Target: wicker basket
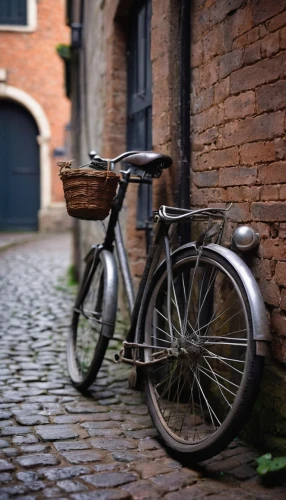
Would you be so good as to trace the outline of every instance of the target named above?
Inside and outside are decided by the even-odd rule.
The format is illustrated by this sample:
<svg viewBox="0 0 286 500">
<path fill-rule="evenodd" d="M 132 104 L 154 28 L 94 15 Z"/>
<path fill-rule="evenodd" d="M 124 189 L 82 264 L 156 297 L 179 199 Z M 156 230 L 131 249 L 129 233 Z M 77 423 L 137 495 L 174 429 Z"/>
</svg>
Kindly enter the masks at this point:
<svg viewBox="0 0 286 500">
<path fill-rule="evenodd" d="M 115 196 L 117 187 L 120 177 L 111 171 L 100 171 L 76 169 L 65 169 L 60 172 L 60 177 L 63 183 L 64 192 L 65 196 L 68 214 L 73 217 L 85 220 L 104 220 L 109 214 L 113 200 Z"/>
</svg>

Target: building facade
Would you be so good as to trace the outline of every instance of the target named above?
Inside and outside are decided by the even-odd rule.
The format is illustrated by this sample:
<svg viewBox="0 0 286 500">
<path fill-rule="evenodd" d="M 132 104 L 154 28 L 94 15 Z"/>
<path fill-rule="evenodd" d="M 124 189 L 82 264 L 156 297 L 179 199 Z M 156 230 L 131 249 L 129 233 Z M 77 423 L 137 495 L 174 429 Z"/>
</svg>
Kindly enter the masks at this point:
<svg viewBox="0 0 286 500">
<path fill-rule="evenodd" d="M 63 155 L 68 137 L 68 127 L 70 119 L 70 103 L 65 94 L 64 81 L 64 65 L 56 51 L 57 44 L 69 44 L 70 34 L 65 22 L 65 0 L 17 0 L 12 2 L 3 0 L 0 5 L 0 104 L 1 150 L 0 169 L 1 173 L 0 202 L 0 230 L 52 230 L 70 225 L 70 221 L 66 215 L 61 183 L 58 177 L 58 168 L 55 161 Z"/>
<path fill-rule="evenodd" d="M 186 23 L 187 3 L 183 0 L 86 0 L 69 2 L 71 20 L 82 25 L 81 45 L 74 52 L 72 103 L 73 107 L 74 154 L 80 164 L 86 162 L 89 149 L 97 149 L 100 155 L 114 157 L 129 147 L 153 149 L 172 156 L 174 165 L 153 183 L 152 199 L 154 209 L 162 203 L 181 203 L 183 190 L 189 186 L 189 204 L 194 207 L 233 205 L 225 243 L 229 246 L 231 233 L 239 224 L 247 223 L 260 233 L 261 239 L 260 249 L 247 260 L 256 277 L 267 308 L 273 337 L 271 358 L 267 364 L 263 388 L 257 408 L 251 436 L 258 442 L 263 439 L 265 446 L 286 448 L 285 394 L 286 356 L 286 184 L 285 127 L 286 88 L 285 73 L 286 47 L 286 0 L 192 0 L 190 17 L 187 21 L 191 35 L 190 58 L 186 60 L 187 49 L 184 45 L 183 27 Z M 140 210 L 137 205 L 137 191 L 131 187 L 125 209 L 125 232 L 133 277 L 140 277 L 144 261 L 144 231 L 135 230 L 140 224 Z M 80 255 L 100 235 L 96 223 L 80 222 L 78 227 Z M 188 130 L 183 124 L 185 110 L 189 110 L 190 132 L 187 139 L 191 153 L 190 162 L 184 144 Z M 185 184 L 182 178 L 182 164 L 189 169 Z M 181 99 L 186 88 L 189 94 L 187 101 Z M 187 81 L 188 71 L 191 77 L 190 90 Z M 136 102 L 144 99 L 141 108 Z"/>
</svg>

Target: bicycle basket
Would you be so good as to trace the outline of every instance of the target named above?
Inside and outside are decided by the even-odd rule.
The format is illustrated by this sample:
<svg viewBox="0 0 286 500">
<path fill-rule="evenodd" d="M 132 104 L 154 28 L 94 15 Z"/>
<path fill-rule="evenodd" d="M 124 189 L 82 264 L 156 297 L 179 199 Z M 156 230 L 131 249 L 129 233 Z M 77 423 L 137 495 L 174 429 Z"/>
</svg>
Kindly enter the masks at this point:
<svg viewBox="0 0 286 500">
<path fill-rule="evenodd" d="M 73 217 L 85 220 L 104 220 L 109 214 L 120 177 L 113 172 L 109 171 L 101 171 L 74 169 L 69 168 L 61 168 L 60 177 L 62 181 L 68 214 Z"/>
</svg>

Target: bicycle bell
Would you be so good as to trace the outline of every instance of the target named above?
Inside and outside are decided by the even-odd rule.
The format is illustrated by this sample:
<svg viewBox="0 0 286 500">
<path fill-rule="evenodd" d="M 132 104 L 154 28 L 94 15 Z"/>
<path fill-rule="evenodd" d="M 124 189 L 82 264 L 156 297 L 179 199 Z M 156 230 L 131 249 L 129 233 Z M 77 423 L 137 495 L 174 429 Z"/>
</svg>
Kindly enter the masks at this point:
<svg viewBox="0 0 286 500">
<path fill-rule="evenodd" d="M 232 242 L 235 248 L 240 251 L 245 252 L 252 250 L 258 246 L 260 242 L 260 237 L 258 233 L 254 231 L 253 227 L 245 226 L 239 226 L 234 232 L 232 236 Z"/>
</svg>

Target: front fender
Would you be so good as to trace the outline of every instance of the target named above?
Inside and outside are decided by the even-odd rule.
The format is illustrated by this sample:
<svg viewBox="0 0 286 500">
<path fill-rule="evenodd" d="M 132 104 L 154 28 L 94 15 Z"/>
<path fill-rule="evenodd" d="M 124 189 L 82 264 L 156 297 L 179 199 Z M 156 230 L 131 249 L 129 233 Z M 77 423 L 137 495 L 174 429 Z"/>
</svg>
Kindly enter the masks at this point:
<svg viewBox="0 0 286 500">
<path fill-rule="evenodd" d="M 99 259 L 100 259 L 103 265 L 104 271 L 104 283 L 105 291 L 104 298 L 105 302 L 103 305 L 103 313 L 102 320 L 103 322 L 102 335 L 110 339 L 113 337 L 116 319 L 117 310 L 118 290 L 118 274 L 116 262 L 113 254 L 107 250 L 102 250 L 99 255 Z"/>
<path fill-rule="evenodd" d="M 258 341 L 271 342 L 272 340 L 264 302 L 257 283 L 251 271 L 242 259 L 234 252 L 220 245 L 212 243 L 204 246 L 204 252 L 211 254 L 218 254 L 227 260 L 235 269 L 243 283 L 245 288 L 251 309 L 253 325 L 253 338 Z M 192 248 L 196 250 L 196 246 L 195 242 L 190 242 L 175 250 L 172 255 L 174 255 L 186 248 Z"/>
</svg>

